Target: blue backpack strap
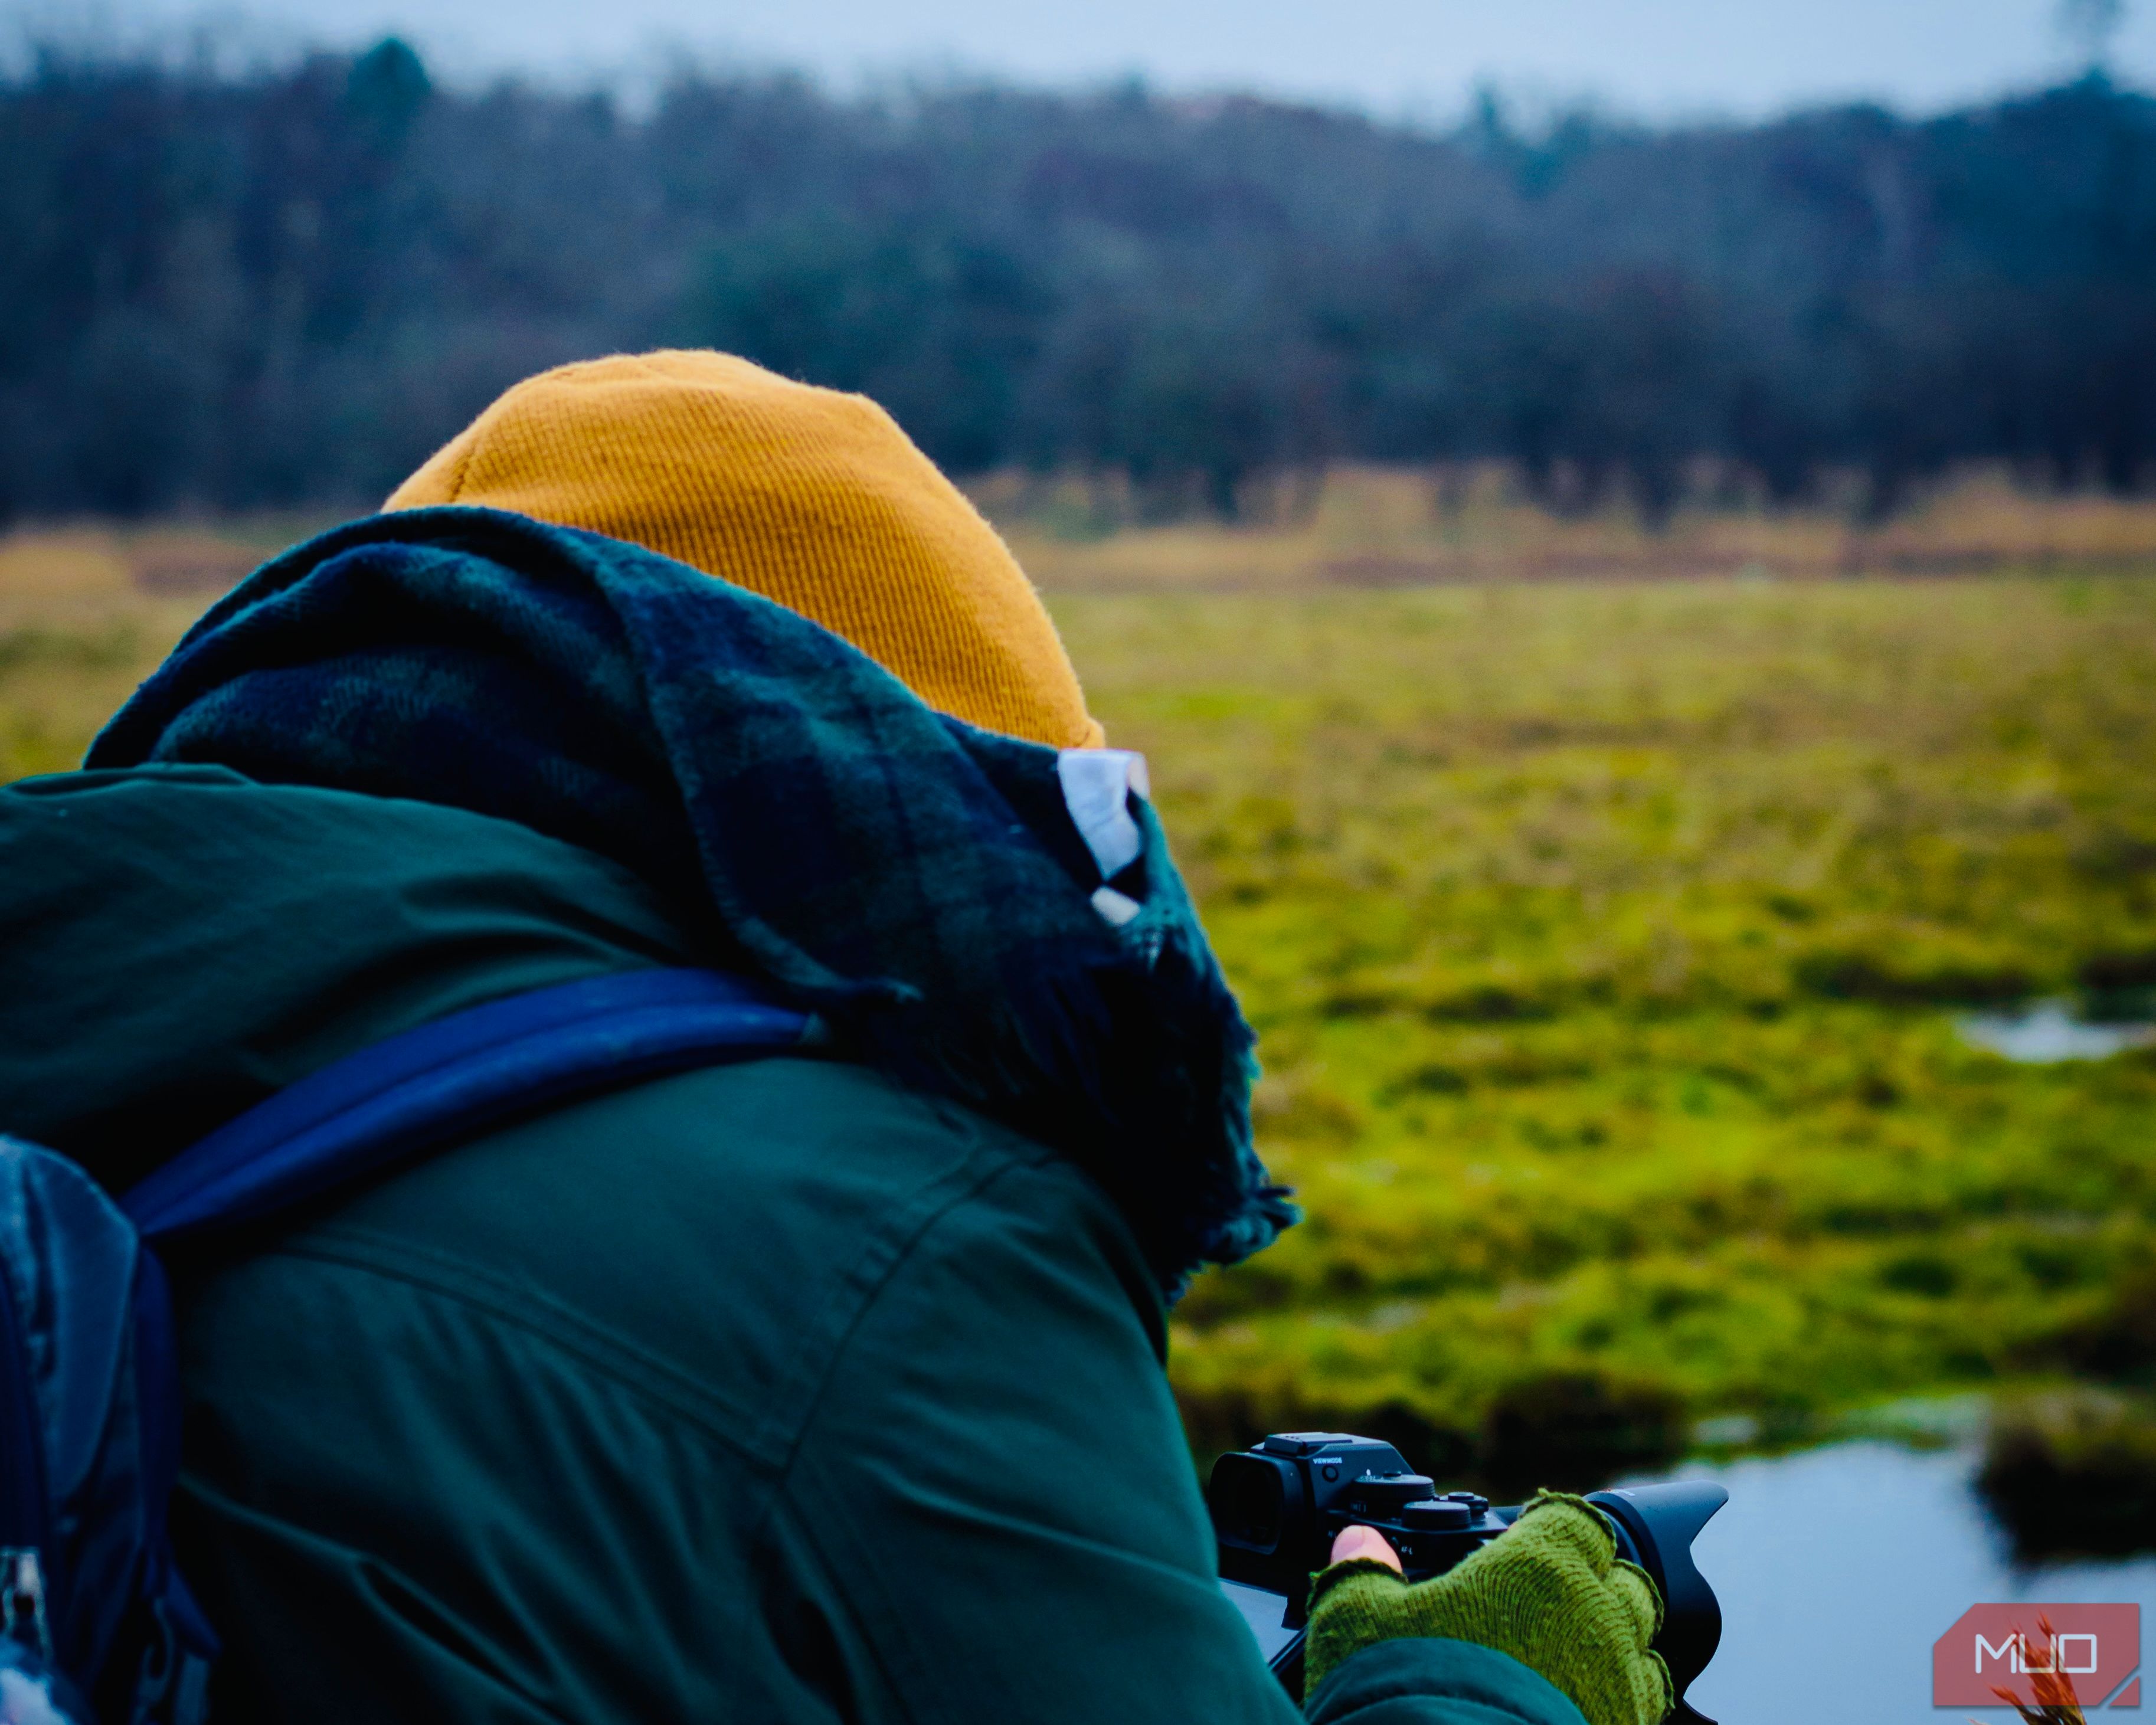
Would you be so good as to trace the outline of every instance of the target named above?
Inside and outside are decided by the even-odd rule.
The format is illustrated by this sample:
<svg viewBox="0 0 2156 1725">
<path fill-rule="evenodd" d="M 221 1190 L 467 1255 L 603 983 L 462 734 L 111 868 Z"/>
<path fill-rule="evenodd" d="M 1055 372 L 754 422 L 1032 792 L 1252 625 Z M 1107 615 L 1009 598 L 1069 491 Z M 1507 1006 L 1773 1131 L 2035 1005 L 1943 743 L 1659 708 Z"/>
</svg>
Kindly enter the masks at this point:
<svg viewBox="0 0 2156 1725">
<path fill-rule="evenodd" d="M 632 1081 L 726 1060 L 808 1048 L 819 1039 L 816 1019 L 768 1002 L 744 980 L 706 969 L 651 968 L 586 979 L 486 1003 L 377 1043 L 295 1083 L 198 1142 L 130 1189 L 121 1205 L 146 1240 L 162 1241 L 192 1231 L 261 1219 L 515 1117 Z"/>
</svg>

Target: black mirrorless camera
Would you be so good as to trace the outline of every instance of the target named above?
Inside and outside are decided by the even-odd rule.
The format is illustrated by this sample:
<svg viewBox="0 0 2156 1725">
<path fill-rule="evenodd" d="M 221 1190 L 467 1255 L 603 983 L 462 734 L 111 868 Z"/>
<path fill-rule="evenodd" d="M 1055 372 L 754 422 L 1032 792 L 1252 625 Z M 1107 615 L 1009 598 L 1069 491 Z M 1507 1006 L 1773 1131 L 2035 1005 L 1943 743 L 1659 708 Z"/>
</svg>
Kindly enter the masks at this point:
<svg viewBox="0 0 2156 1725">
<path fill-rule="evenodd" d="M 1249 1450 L 1223 1455 L 1214 1465 L 1207 1494 L 1217 1537 L 1221 1585 L 1250 1623 L 1271 1669 L 1300 1700 L 1306 1598 L 1312 1575 L 1328 1564 L 1332 1540 L 1346 1527 L 1362 1523 L 1378 1529 L 1398 1552 L 1411 1581 L 1443 1574 L 1511 1525 L 1521 1507 L 1494 1507 L 1471 1491 L 1438 1493 L 1430 1477 L 1413 1472 L 1394 1445 L 1339 1432 L 1304 1432 L 1272 1435 Z M 1701 1480 L 1612 1489 L 1587 1495 L 1614 1528 L 1619 1556 L 1636 1563 L 1652 1579 L 1666 1605 L 1665 1623 L 1653 1645 L 1669 1666 L 1678 1699 L 1671 1725 L 1712 1725 L 1685 1702 L 1686 1690 L 1716 1652 L 1722 1628 L 1719 1603 L 1691 1560 L 1692 1539 L 1728 1497 L 1722 1486 Z"/>
</svg>

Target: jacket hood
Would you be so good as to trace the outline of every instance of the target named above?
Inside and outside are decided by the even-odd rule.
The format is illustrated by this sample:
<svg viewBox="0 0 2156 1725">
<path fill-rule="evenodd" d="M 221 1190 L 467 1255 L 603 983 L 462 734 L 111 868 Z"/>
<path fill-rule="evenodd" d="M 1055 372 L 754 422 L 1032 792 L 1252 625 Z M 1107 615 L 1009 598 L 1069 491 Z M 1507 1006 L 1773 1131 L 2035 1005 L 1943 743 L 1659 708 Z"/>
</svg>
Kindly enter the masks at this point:
<svg viewBox="0 0 2156 1725">
<path fill-rule="evenodd" d="M 952 1097 L 1072 1157 L 1116 1199 L 1171 1297 L 1204 1262 L 1233 1262 L 1265 1245 L 1295 1214 L 1254 1153 L 1249 1108 L 1254 1039 L 1222 974 L 1140 787 L 1120 783 L 1110 809 L 1134 840 L 1111 879 L 1070 811 L 1067 752 L 983 730 L 935 711 L 857 649 L 787 608 L 634 545 L 488 509 L 417 510 L 356 522 L 285 553 L 212 608 L 98 738 L 91 766 L 215 762 L 257 779 L 413 799 L 496 816 L 613 860 L 653 889 L 701 963 L 741 971 L 831 1027 L 842 1050 L 908 1085 Z"/>
</svg>

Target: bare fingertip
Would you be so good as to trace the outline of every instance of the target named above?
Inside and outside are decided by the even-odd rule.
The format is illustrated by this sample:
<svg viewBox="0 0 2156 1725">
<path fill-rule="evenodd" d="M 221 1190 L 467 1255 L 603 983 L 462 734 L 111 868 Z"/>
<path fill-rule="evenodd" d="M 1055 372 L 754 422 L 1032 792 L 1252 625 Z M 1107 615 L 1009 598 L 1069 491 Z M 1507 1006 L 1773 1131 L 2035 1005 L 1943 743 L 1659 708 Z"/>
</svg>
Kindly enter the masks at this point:
<svg viewBox="0 0 2156 1725">
<path fill-rule="evenodd" d="M 1334 1540 L 1330 1560 L 1335 1564 L 1356 1560 L 1377 1561 L 1404 1574 L 1401 1561 L 1390 1543 L 1373 1528 L 1357 1524 L 1343 1530 Z"/>
</svg>

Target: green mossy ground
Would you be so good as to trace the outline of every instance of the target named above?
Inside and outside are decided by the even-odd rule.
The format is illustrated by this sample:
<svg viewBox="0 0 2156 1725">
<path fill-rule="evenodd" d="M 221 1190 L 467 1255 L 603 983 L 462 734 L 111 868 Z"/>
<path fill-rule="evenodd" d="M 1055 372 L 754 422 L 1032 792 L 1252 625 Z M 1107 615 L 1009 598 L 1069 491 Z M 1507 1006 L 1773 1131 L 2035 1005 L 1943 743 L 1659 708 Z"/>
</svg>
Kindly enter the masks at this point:
<svg viewBox="0 0 2156 1725">
<path fill-rule="evenodd" d="M 1055 608 L 1111 740 L 1148 752 L 1159 803 L 1261 1040 L 1260 1142 L 1310 1219 L 1260 1260 L 1203 1280 L 1178 1315 L 1173 1369 L 1201 1448 L 1271 1425 L 1358 1420 L 1404 1431 L 1440 1463 L 1492 1456 L 1537 1409 L 1583 1432 L 1599 1420 L 1618 1463 L 1667 1451 L 1694 1418 L 1747 1414 L 1770 1437 L 1875 1400 L 2071 1369 L 2073 1345 L 2156 1249 L 2156 1060 L 2019 1067 L 1964 1045 L 1953 1020 L 1964 1005 L 2156 982 L 2156 583 L 1999 580 L 1919 584 L 1527 586 L 1382 593 L 1060 598 Z"/>
</svg>

